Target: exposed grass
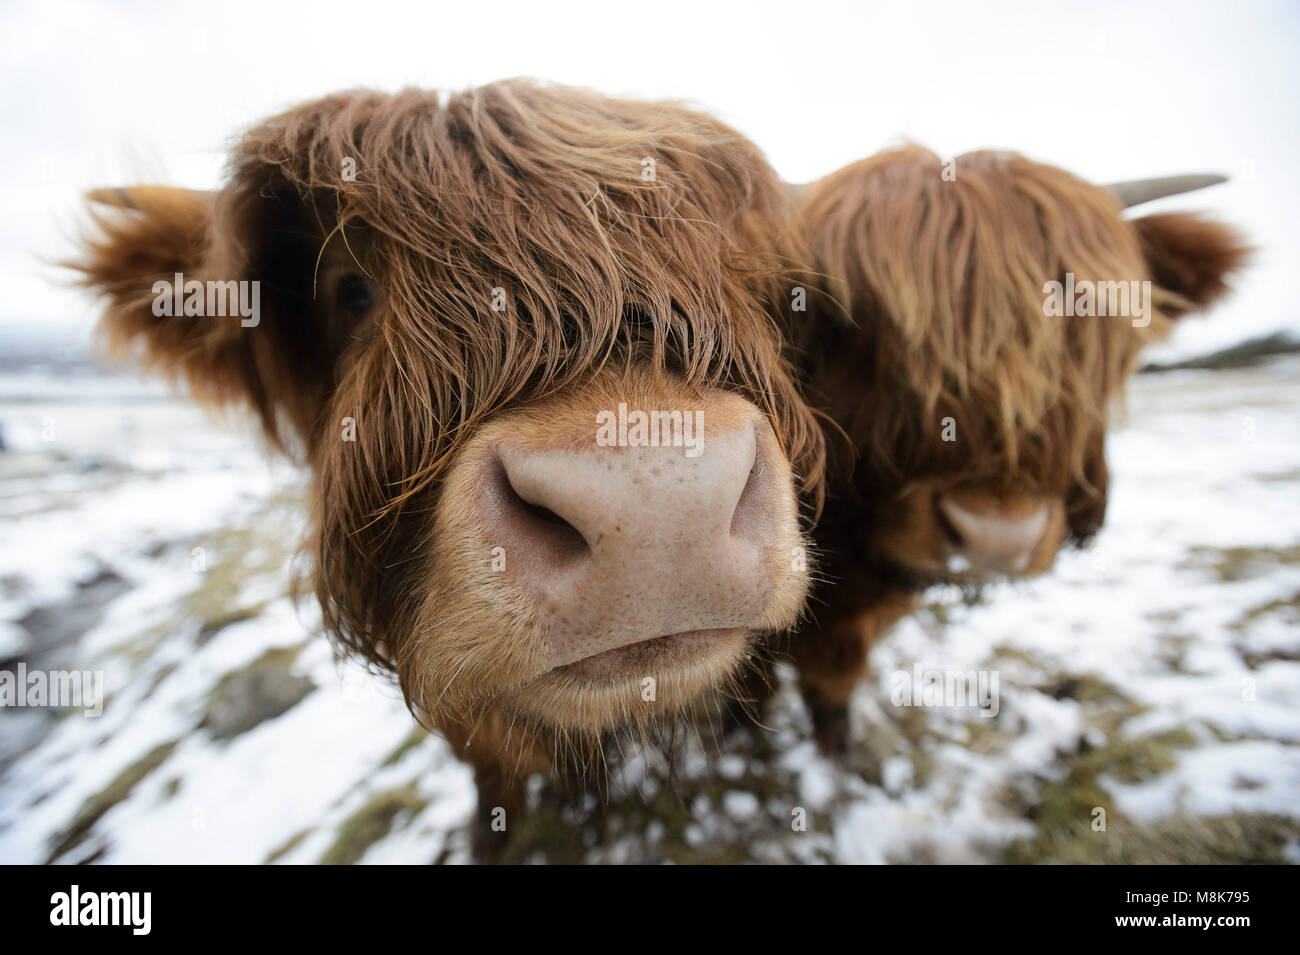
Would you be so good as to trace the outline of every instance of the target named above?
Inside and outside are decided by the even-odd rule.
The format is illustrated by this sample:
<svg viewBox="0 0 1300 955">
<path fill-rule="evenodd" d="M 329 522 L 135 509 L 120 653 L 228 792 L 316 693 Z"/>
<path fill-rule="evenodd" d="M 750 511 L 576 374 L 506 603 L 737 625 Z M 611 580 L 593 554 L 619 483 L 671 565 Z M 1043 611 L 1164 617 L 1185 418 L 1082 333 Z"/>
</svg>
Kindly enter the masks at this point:
<svg viewBox="0 0 1300 955">
<path fill-rule="evenodd" d="M 316 686 L 308 677 L 293 675 L 290 671 L 305 644 L 272 648 L 241 669 L 226 673 L 210 693 L 205 714 L 198 727 L 208 729 L 215 740 L 226 740 L 245 733 L 266 721 L 278 717 L 299 703 Z"/>
<path fill-rule="evenodd" d="M 1039 688 L 1043 692 L 1057 700 L 1070 699 L 1085 704 L 1119 703 L 1128 704 L 1132 703 L 1128 696 L 1118 687 L 1097 674 L 1090 672 L 1063 675 Z"/>
<path fill-rule="evenodd" d="M 416 784 L 413 780 L 405 786 L 378 794 L 344 821 L 340 827 L 334 843 L 321 857 L 320 863 L 327 865 L 348 865 L 357 863 L 370 847 L 397 829 L 402 828 L 427 805 L 428 800 L 419 797 Z M 287 853 L 291 846 L 282 850 Z"/>
<path fill-rule="evenodd" d="M 429 737 L 428 731 L 416 726 L 407 736 L 402 743 L 387 756 L 381 764 L 381 768 L 393 766 L 400 762 L 406 754 L 420 745 Z"/>
<path fill-rule="evenodd" d="M 794 831 L 792 810 L 803 805 L 798 776 L 781 768 L 768 734 L 756 729 L 732 729 L 723 749 L 727 756 L 727 773 L 716 762 L 687 775 L 661 764 L 648 769 L 642 779 L 629 781 L 607 793 L 588 792 L 584 799 L 544 790 L 536 808 L 509 822 L 509 838 L 499 860 L 508 863 L 545 862 L 551 864 L 615 863 L 650 864 L 746 864 L 830 860 L 832 813 L 807 811 L 805 831 Z M 712 753 L 711 742 L 703 748 Z"/>
<path fill-rule="evenodd" d="M 237 609 L 225 614 L 206 619 L 195 638 L 195 642 L 199 647 L 204 645 L 226 628 L 235 624 L 255 619 L 263 613 L 266 607 L 266 602 L 251 606 Z"/>
<path fill-rule="evenodd" d="M 1287 597 L 1272 600 L 1249 609 L 1230 625 L 1233 630 L 1242 633 L 1247 631 L 1260 620 L 1270 617 L 1277 617 L 1290 626 L 1300 629 L 1300 592 L 1296 592 Z"/>
<path fill-rule="evenodd" d="M 1032 841 L 1014 845 L 1007 853 L 1007 862 L 1049 864 L 1146 864 L 1169 865 L 1213 864 L 1283 864 L 1289 861 L 1286 847 L 1300 838 L 1300 820 L 1273 815 L 1239 813 L 1227 816 L 1205 817 L 1175 815 L 1146 824 L 1111 816 L 1104 831 L 1093 831 L 1088 824 L 1077 822 Z"/>
<path fill-rule="evenodd" d="M 1193 547 L 1188 552 L 1188 557 L 1181 565 L 1187 569 L 1212 573 L 1222 582 L 1229 583 L 1258 578 L 1274 573 L 1278 566 L 1300 564 L 1300 544 L 1284 547 L 1243 547 L 1225 548 Z"/>
<path fill-rule="evenodd" d="M 141 698 L 142 701 L 150 699 L 160 686 L 173 674 L 180 668 L 179 663 L 172 662 L 160 667 L 153 677 Z"/>
<path fill-rule="evenodd" d="M 308 828 L 298 831 L 283 843 L 271 851 L 264 860 L 263 864 L 273 864 L 291 852 L 314 831 Z"/>
<path fill-rule="evenodd" d="M 96 823 L 110 810 L 129 796 L 135 786 L 167 760 L 180 740 L 173 740 L 159 745 L 128 766 L 103 789 L 86 800 L 69 826 L 54 836 L 52 849 L 46 860 L 47 865 L 83 843 Z"/>
<path fill-rule="evenodd" d="M 1084 744 L 1067 762 L 1064 776 L 1047 784 L 1025 812 L 1039 830 L 1035 837 L 1016 842 L 1007 851 L 1007 862 L 1047 862 L 1060 847 L 1084 837 L 1103 835 L 1092 830 L 1098 810 L 1103 810 L 1107 831 L 1114 831 L 1127 824 L 1114 807 L 1112 798 L 1104 784 L 1107 777 L 1126 783 L 1144 782 L 1173 768 L 1177 761 L 1177 750 L 1196 746 L 1198 740 L 1189 731 L 1181 728 L 1147 736 L 1124 738 L 1114 731 L 1105 746 L 1095 747 Z"/>
<path fill-rule="evenodd" d="M 287 591 L 289 583 L 288 565 L 298 539 L 268 532 L 258 521 L 249 526 L 224 529 L 193 540 L 192 545 L 203 549 L 203 571 L 189 570 L 196 576 L 196 587 L 183 598 L 181 609 L 189 619 L 201 620 L 200 640 L 208 639 L 225 626 L 258 615 L 263 607 L 259 602 L 248 602 L 246 593 L 250 579 L 265 576 L 274 580 Z"/>
</svg>

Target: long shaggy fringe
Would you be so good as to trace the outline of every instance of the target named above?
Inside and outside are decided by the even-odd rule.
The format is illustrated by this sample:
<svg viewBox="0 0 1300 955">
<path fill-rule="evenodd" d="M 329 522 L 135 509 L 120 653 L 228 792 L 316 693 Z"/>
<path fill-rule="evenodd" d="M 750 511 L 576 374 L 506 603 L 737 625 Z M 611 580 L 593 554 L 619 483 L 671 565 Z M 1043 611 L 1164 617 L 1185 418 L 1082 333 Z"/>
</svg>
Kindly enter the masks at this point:
<svg viewBox="0 0 1300 955">
<path fill-rule="evenodd" d="M 855 447 L 860 481 L 879 488 L 898 487 L 903 481 L 939 476 L 986 478 L 1052 493 L 1090 483 L 1088 460 L 1099 451 L 1109 403 L 1132 368 L 1141 345 L 1166 333 L 1170 324 L 1158 297 L 1149 327 L 1137 330 L 1123 317 L 1049 317 L 1044 310 L 1044 282 L 1073 273 L 1078 281 L 1149 279 L 1136 230 L 1120 218 L 1120 205 L 1105 191 L 1061 170 L 1006 153 L 979 152 L 957 157 L 947 178 L 941 158 L 913 144 L 854 164 L 811 186 L 800 217 L 826 292 L 843 307 L 820 305 L 845 346 L 819 350 L 842 364 L 847 353 L 863 363 L 839 377 L 842 392 L 856 384 L 856 393 L 830 397 L 848 408 L 836 416 Z M 953 417 L 959 441 L 940 441 L 941 418 Z"/>
<path fill-rule="evenodd" d="M 111 212 L 95 212 L 79 268 L 84 283 L 110 300 L 101 327 L 113 347 L 136 349 L 147 364 L 181 379 L 205 403 L 245 402 L 259 414 L 270 442 L 309 460 L 318 481 L 312 569 L 326 627 L 339 649 L 397 677 L 415 713 L 429 722 L 470 726 L 487 711 L 456 701 L 503 669 L 501 655 L 456 653 L 457 620 L 430 621 L 421 614 L 431 593 L 475 590 L 466 568 L 440 566 L 434 515 L 450 464 L 465 440 L 496 414 L 544 400 L 604 373 L 663 374 L 694 388 L 719 387 L 742 395 L 766 412 L 790 462 L 810 520 L 820 509 L 825 461 L 821 425 L 802 396 L 790 356 L 789 290 L 799 257 L 789 233 L 793 199 L 754 145 L 732 129 L 678 104 L 618 100 L 577 89 L 511 79 L 443 98 L 429 91 L 352 91 L 309 102 L 255 126 L 234 145 L 226 185 L 217 194 L 135 186 Z M 151 312 L 152 286 L 180 272 L 190 281 L 260 281 L 262 317 L 255 329 L 235 321 L 157 317 Z M 382 292 L 378 313 L 358 323 L 322 306 L 321 263 L 338 260 L 340 246 Z M 421 624 L 447 627 L 449 673 L 423 665 Z M 456 605 L 468 613 L 486 598 L 477 592 Z"/>
<path fill-rule="evenodd" d="M 343 372 L 331 408 L 358 421 L 356 444 L 344 444 L 335 428 L 325 427 L 312 455 L 322 483 L 316 577 L 329 628 L 351 651 L 390 667 L 402 650 L 386 641 L 417 613 L 425 542 L 415 534 L 432 506 L 438 483 L 462 438 L 499 410 L 544 398 L 599 370 L 640 364 L 679 375 L 690 384 L 735 390 L 768 411 L 812 511 L 818 507 L 824 462 L 820 429 L 801 397 L 783 348 L 781 243 L 790 201 L 776 176 L 748 140 L 706 116 L 673 104 L 618 101 L 587 92 L 514 80 L 453 95 L 444 105 L 430 92 L 347 93 L 302 106 L 253 129 L 236 148 L 230 183 L 216 207 L 217 235 L 258 236 L 269 203 L 301 202 L 329 242 L 363 234 L 358 264 L 383 287 L 386 303 L 375 340 L 358 344 L 339 360 Z M 356 164 L 354 180 L 339 175 L 349 159 Z M 235 273 L 247 248 L 231 247 Z M 504 312 L 492 308 L 497 289 L 504 293 Z"/>
</svg>

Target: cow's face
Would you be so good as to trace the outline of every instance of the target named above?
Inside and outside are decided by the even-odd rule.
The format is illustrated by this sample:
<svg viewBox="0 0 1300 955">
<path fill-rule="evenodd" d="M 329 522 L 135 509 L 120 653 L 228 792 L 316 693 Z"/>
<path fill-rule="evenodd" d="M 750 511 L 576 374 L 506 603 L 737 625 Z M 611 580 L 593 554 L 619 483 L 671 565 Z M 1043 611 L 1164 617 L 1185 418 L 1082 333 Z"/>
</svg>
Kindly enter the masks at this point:
<svg viewBox="0 0 1300 955">
<path fill-rule="evenodd" d="M 839 545 L 915 580 L 977 582 L 995 576 L 1029 576 L 1048 569 L 1064 542 L 1085 540 L 1100 527 L 1106 507 L 1107 475 L 1104 448 L 1107 412 L 1143 345 L 1165 334 L 1178 315 L 1209 303 L 1224 291 L 1224 276 L 1239 265 L 1245 253 L 1236 235 L 1222 225 L 1180 213 L 1125 220 L 1116 195 L 1058 170 L 1007 153 L 975 153 L 947 163 L 920 148 L 910 147 L 853 164 L 806 189 L 800 219 L 824 283 L 811 342 L 810 389 L 851 441 L 852 475 L 833 488 L 826 533 L 848 535 Z"/>
<path fill-rule="evenodd" d="M 487 714 L 508 725 L 584 735 L 689 709 L 737 675 L 758 637 L 793 625 L 809 581 L 797 502 L 816 501 L 822 464 L 820 431 L 797 392 L 775 316 L 774 243 L 787 213 L 784 191 L 757 151 L 731 130 L 675 106 L 626 102 L 513 81 L 454 96 L 442 107 L 431 93 L 353 94 L 312 103 L 254 129 L 235 152 L 230 185 L 213 198 L 140 191 L 123 203 L 135 211 L 100 218 L 107 233 L 85 267 L 91 284 L 114 295 L 105 325 L 117 338 L 140 340 L 154 363 L 187 373 L 202 396 L 246 398 L 261 412 L 270 434 L 299 439 L 315 473 L 317 586 L 327 626 L 345 648 L 398 676 L 413 711 L 437 727 L 472 727 Z M 140 309 L 141 291 L 176 271 L 262 282 L 262 314 L 255 328 L 228 318 L 160 319 Z"/>
</svg>

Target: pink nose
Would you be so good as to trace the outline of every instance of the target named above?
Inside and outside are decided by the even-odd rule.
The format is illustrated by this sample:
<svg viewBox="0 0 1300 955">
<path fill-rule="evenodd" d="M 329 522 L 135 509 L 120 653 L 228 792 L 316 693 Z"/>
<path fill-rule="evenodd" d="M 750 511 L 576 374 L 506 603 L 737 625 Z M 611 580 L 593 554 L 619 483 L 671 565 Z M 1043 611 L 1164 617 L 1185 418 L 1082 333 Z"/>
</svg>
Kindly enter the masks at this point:
<svg viewBox="0 0 1300 955">
<path fill-rule="evenodd" d="M 1035 507 L 1002 508 L 995 505 L 976 510 L 944 495 L 939 495 L 937 504 L 955 539 L 953 556 L 967 562 L 972 572 L 994 574 L 1019 574 L 1027 569 L 1035 550 L 1044 537 L 1048 524 L 1048 507 L 1041 502 Z"/>
<path fill-rule="evenodd" d="M 561 666 L 609 650 L 668 635 L 752 626 L 776 582 L 775 543 L 789 538 L 783 525 L 793 522 L 794 506 L 788 471 L 769 423 L 756 411 L 722 431 L 709 430 L 698 454 L 682 447 L 597 447 L 590 439 L 544 451 L 506 436 L 498 445 L 482 485 L 487 536 L 502 541 L 506 571 L 521 590 L 533 596 L 549 639 L 550 666 Z"/>
</svg>

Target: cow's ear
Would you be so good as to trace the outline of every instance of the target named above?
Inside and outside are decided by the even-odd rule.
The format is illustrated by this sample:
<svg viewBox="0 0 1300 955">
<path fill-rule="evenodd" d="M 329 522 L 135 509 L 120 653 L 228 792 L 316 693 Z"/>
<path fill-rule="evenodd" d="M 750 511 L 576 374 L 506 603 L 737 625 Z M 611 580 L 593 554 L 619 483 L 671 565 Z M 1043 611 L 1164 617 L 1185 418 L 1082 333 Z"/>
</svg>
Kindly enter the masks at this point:
<svg viewBox="0 0 1300 955">
<path fill-rule="evenodd" d="M 277 190 L 269 177 L 243 175 L 216 194 L 152 185 L 89 192 L 91 225 L 78 260 L 68 263 L 81 273 L 80 284 L 101 294 L 108 303 L 98 328 L 112 351 L 130 353 L 151 369 L 184 383 L 198 401 L 210 404 L 244 403 L 256 412 L 270 441 L 283 450 L 310 449 L 334 380 L 338 359 L 348 340 L 348 329 L 331 328 L 316 300 L 316 266 L 321 250 L 321 228 L 294 192 Z"/>
<path fill-rule="evenodd" d="M 1167 316 L 1176 318 L 1189 312 L 1204 310 L 1229 292 L 1228 277 L 1246 264 L 1251 250 L 1239 233 L 1223 223 L 1192 213 L 1161 213 L 1131 220 L 1137 231 L 1155 285 L 1169 294 L 1160 308 Z"/>
<path fill-rule="evenodd" d="M 66 264 L 80 273 L 79 284 L 100 294 L 107 304 L 97 330 L 114 353 L 129 352 L 144 364 L 187 384 L 199 400 L 220 401 L 237 390 L 237 336 L 229 336 L 231 344 L 219 345 L 217 326 L 197 317 L 184 318 L 184 308 L 175 309 L 175 290 L 182 293 L 185 280 L 200 280 L 211 242 L 216 194 L 164 186 L 144 185 L 89 191 L 89 224 L 79 257 Z M 182 288 L 173 289 L 179 275 Z"/>
</svg>

